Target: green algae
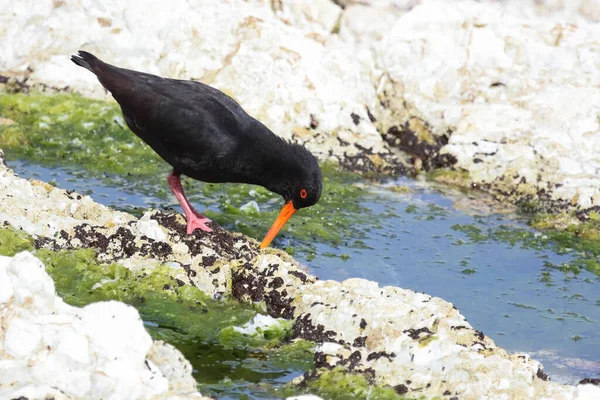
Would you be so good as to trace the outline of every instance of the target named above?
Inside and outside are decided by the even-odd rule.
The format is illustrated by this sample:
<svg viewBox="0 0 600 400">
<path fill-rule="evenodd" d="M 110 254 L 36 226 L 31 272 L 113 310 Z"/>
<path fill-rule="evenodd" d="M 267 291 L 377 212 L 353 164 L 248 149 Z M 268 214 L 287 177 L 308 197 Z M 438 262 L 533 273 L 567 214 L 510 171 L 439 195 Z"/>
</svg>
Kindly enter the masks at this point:
<svg viewBox="0 0 600 400">
<path fill-rule="evenodd" d="M 524 249 L 540 250 L 549 249 L 560 255 L 568 254 L 574 256 L 569 262 L 557 264 L 545 261 L 544 268 L 561 271 L 566 275 L 571 274 L 577 275 L 582 270 L 586 270 L 600 277 L 600 240 L 590 239 L 580 236 L 575 228 L 562 231 L 547 230 L 542 233 L 509 225 L 502 225 L 489 228 L 477 223 L 478 224 L 456 224 L 452 226 L 453 230 L 464 233 L 471 243 L 482 243 L 494 241 L 505 243 L 513 247 L 518 247 Z M 549 275 L 539 278 L 549 284 Z M 456 241 L 454 245 L 461 245 L 464 241 Z"/>
<path fill-rule="evenodd" d="M 301 339 L 295 339 L 293 341 L 283 344 L 278 351 L 270 354 L 271 360 L 274 366 L 278 366 L 281 368 L 289 368 L 291 367 L 299 371 L 306 371 L 313 367 L 314 354 L 316 346 L 316 344 L 307 340 Z"/>
<path fill-rule="evenodd" d="M 248 333 L 235 329 L 239 327 L 230 325 L 220 330 L 218 334 L 218 338 L 222 345 L 227 348 L 242 348 L 277 347 L 283 341 L 290 339 L 292 328 L 292 321 L 286 320 L 278 320 L 276 323 L 265 327 L 258 327 L 253 331 Z"/>
<path fill-rule="evenodd" d="M 339 34 L 341 27 L 342 23 L 343 13 L 340 13 L 334 25 L 331 30 L 331 34 Z"/>
<path fill-rule="evenodd" d="M 8 160 L 14 159 L 25 160 L 51 167 L 59 167 L 82 179 L 98 178 L 109 186 L 122 187 L 127 191 L 153 197 L 163 201 L 163 206 L 177 206 L 170 194 L 166 181 L 170 167 L 126 127 L 117 103 L 87 99 L 74 94 L 4 93 L 0 98 L 0 116 L 14 120 L 13 124 L 0 126 L 0 148 L 4 149 Z M 366 190 L 353 184 L 358 180 L 357 175 L 343 172 L 329 162 L 322 165 L 324 189 L 319 203 L 309 209 L 300 210 L 285 226 L 275 242 L 285 246 L 289 237 L 308 246 L 318 241 L 337 245 L 348 239 L 363 239 L 370 227 L 380 226 L 377 216 L 359 204 L 359 199 L 370 196 Z M 184 178 L 183 184 L 190 200 L 208 216 L 224 227 L 258 239 L 262 238 L 276 217 L 282 204 L 281 197 L 261 187 L 244 184 L 205 184 Z M 260 211 L 244 211 L 243 205 L 256 200 Z M 355 229 L 358 224 L 364 229 Z"/>
<path fill-rule="evenodd" d="M 468 171 L 461 169 L 456 170 L 452 169 L 444 168 L 441 168 L 434 170 L 428 174 L 428 177 L 434 181 L 459 187 L 466 189 L 471 189 L 473 186 L 472 181 L 468 172 Z"/>
<path fill-rule="evenodd" d="M 222 330 L 245 324 L 257 314 L 253 308 L 234 301 L 215 301 L 195 287 L 188 285 L 180 285 L 174 277 L 174 269 L 165 265 L 149 269 L 134 272 L 119 264 L 98 264 L 95 251 L 91 249 L 63 250 L 57 252 L 46 249 L 34 250 L 32 238 L 26 238 L 24 233 L 14 229 L 5 227 L 0 229 L 0 255 L 14 255 L 17 251 L 27 250 L 32 251 L 44 264 L 48 273 L 54 280 L 57 292 L 66 302 L 75 306 L 84 306 L 93 302 L 108 300 L 116 300 L 135 306 L 145 318 L 159 325 L 174 326 L 187 335 L 195 335 L 207 340 L 217 341 Z M 285 334 L 271 334 L 264 341 L 273 346 L 277 340 L 285 340 Z M 3 239 L 12 235 L 20 238 L 8 243 Z M 261 346 L 262 342 L 254 340 L 255 346 Z"/>
<path fill-rule="evenodd" d="M 400 194 L 408 194 L 413 192 L 413 191 L 410 187 L 402 185 L 395 185 L 387 187 L 386 188 L 386 189 L 392 192 Z"/>
<path fill-rule="evenodd" d="M 408 204 L 404 210 L 405 214 L 415 214 L 414 221 L 431 221 L 441 219 L 445 219 L 448 215 L 448 210 L 435 204 L 429 203 L 425 205 Z"/>
<path fill-rule="evenodd" d="M 421 347 L 422 348 L 427 346 L 432 342 L 439 339 L 438 338 L 438 337 L 434 335 L 430 335 L 419 339 L 419 347 Z"/>
<path fill-rule="evenodd" d="M 531 214 L 533 215 L 539 213 L 543 208 L 542 204 L 540 201 L 536 200 L 526 200 L 528 201 L 523 201 L 518 204 L 519 211 L 524 214 Z"/>
<path fill-rule="evenodd" d="M 535 229 L 550 233 L 556 231 L 563 232 L 567 232 L 578 238 L 586 240 L 598 242 L 600 247 L 600 216 L 595 212 L 590 212 L 586 222 L 581 222 L 576 216 L 574 212 L 564 212 L 556 214 L 536 214 L 531 220 L 530 225 Z"/>
<path fill-rule="evenodd" d="M 533 215 L 528 224 L 533 228 L 542 232 L 551 240 L 557 243 L 556 249 L 560 253 L 568 249 L 591 256 L 579 258 L 575 263 L 577 268 L 583 268 L 599 276 L 600 276 L 600 264 L 597 257 L 600 256 L 600 214 L 594 211 L 588 212 L 586 222 L 581 222 L 574 211 L 563 211 L 553 214 L 539 212 Z"/>
<path fill-rule="evenodd" d="M 397 399 L 405 399 L 409 398 L 399 394 L 392 388 L 385 386 L 370 384 L 367 378 L 363 375 L 359 374 L 349 373 L 342 367 L 337 367 L 331 370 L 324 370 L 320 371 L 316 378 L 309 379 L 306 383 L 307 392 L 318 395 L 329 400 L 346 400 L 355 399 L 359 400 L 366 399 L 372 400 Z"/>
<path fill-rule="evenodd" d="M 465 268 L 460 271 L 462 274 L 469 275 L 473 274 L 477 272 L 477 269 L 473 268 Z"/>
<path fill-rule="evenodd" d="M 244 357 L 235 357 L 225 352 L 221 351 L 211 362 L 203 372 L 203 378 L 200 387 L 201 392 L 220 398 L 223 394 L 243 398 L 248 395 L 252 395 L 258 398 L 283 398 L 301 393 L 299 389 L 289 384 L 284 384 L 283 380 L 290 380 L 313 367 L 313 363 L 315 344 L 307 341 L 299 339 L 283 345 L 276 349 L 267 349 L 260 352 L 250 352 Z M 245 372 L 241 380 L 238 373 L 241 369 Z M 278 380 L 278 385 L 274 384 Z"/>
<path fill-rule="evenodd" d="M 86 169 L 117 174 L 127 174 L 152 176 L 156 170 L 155 164 L 163 163 L 158 156 L 149 151 L 137 137 L 129 132 L 120 113 L 118 105 L 89 99 L 74 94 L 24 94 L 5 94 L 0 97 L 0 115 L 12 119 L 15 123 L 1 128 L 2 136 L 2 145 L 7 152 L 29 159 L 35 159 L 45 164 L 53 165 L 74 164 L 86 164 Z"/>
<path fill-rule="evenodd" d="M 510 302 L 507 304 L 510 304 L 518 308 L 529 309 L 536 309 L 536 307 L 530 305 L 518 303 Z"/>
<path fill-rule="evenodd" d="M 25 250 L 29 250 L 33 248 L 33 239 L 29 235 L 22 231 L 5 227 L 0 227 L 0 255 L 9 256 L 13 256 L 18 253 Z"/>
</svg>

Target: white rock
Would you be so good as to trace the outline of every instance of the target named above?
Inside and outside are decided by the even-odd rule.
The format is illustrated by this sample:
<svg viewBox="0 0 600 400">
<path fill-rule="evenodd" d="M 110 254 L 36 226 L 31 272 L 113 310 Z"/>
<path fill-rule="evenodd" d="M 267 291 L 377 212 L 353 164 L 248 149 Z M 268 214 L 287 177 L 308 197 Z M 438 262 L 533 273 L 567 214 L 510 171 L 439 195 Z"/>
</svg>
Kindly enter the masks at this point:
<svg viewBox="0 0 600 400">
<path fill-rule="evenodd" d="M 25 320 L 20 318 L 13 318 L 8 324 L 7 330 L 4 335 L 4 349 L 9 355 L 15 358 L 20 358 L 32 355 L 32 353 L 40 347 L 41 343 L 41 327 L 34 322 Z"/>
<path fill-rule="evenodd" d="M 328 36 L 335 26 L 342 10 L 330 0 L 295 0 L 288 2 L 289 1 L 281 2 L 281 8 L 275 8 L 275 14 L 283 21 L 289 23 L 305 31 L 311 31 L 320 34 L 324 36 Z"/>
<path fill-rule="evenodd" d="M 254 335 L 265 329 L 273 327 L 281 327 L 286 324 L 286 320 L 279 318 L 274 318 L 268 315 L 257 314 L 253 319 L 249 321 L 241 327 L 235 326 L 234 331 L 247 335 Z"/>
<path fill-rule="evenodd" d="M 22 395 L 31 398 L 75 398 L 106 399 L 179 398 L 200 398 L 191 375 L 191 366 L 177 350 L 161 342 L 153 342 L 145 329 L 136 309 L 122 303 L 112 301 L 91 304 L 81 309 L 67 305 L 55 294 L 52 280 L 47 274 L 41 262 L 28 252 L 22 252 L 11 258 L 0 257 L 0 278 L 2 278 L 3 300 L 0 304 L 0 325 L 7 328 L 0 331 L 0 398 L 17 398 Z"/>
<path fill-rule="evenodd" d="M 3 196 L 0 206 L 0 220 L 5 221 L 14 226 L 19 227 L 29 235 L 43 235 L 51 237 L 61 230 L 69 230 L 78 225 L 85 223 L 97 225 L 113 225 L 134 220 L 134 216 L 121 212 L 109 212 L 108 208 L 94 201 L 88 196 L 84 196 L 79 199 L 75 197 L 71 198 L 64 190 L 57 189 L 45 183 L 33 180 L 29 181 L 17 177 L 0 162 L 0 193 L 10 193 L 12 196 Z M 38 201 L 22 203 L 24 199 L 34 199 Z"/>
<path fill-rule="evenodd" d="M 14 296 L 14 303 L 25 306 L 32 303 L 40 307 L 44 307 L 53 303 L 54 283 L 50 277 L 46 274 L 43 264 L 38 259 L 25 256 L 14 257 L 7 268 L 8 281 L 12 284 Z"/>
<path fill-rule="evenodd" d="M 600 34 L 600 25 L 589 21 L 600 9 L 599 2 L 580 1 L 522 1 L 488 2 L 431 0 L 421 2 L 409 11 L 399 14 L 392 28 L 380 43 L 374 43 L 380 66 L 390 76 L 389 96 L 405 105 L 410 113 L 427 121 L 437 133 L 453 131 L 445 151 L 455 155 L 459 161 L 456 166 L 468 170 L 473 182 L 506 185 L 500 178 L 506 178 L 515 185 L 523 178 L 537 191 L 542 188 L 550 192 L 555 200 L 571 201 L 577 194 L 576 202 L 581 208 L 599 204 L 600 198 L 594 196 L 600 189 L 600 127 L 598 116 L 600 105 L 600 54 L 597 48 L 591 45 Z M 553 189 L 567 178 L 593 179 L 589 192 L 569 188 Z M 485 150 L 491 143 L 497 148 L 493 151 Z"/>
<path fill-rule="evenodd" d="M 251 200 L 240 207 L 240 210 L 245 213 L 260 213 L 260 209 L 256 201 L 252 200 Z"/>
<path fill-rule="evenodd" d="M 186 254 L 189 252 L 189 248 L 186 244 L 182 243 L 178 243 L 172 247 L 174 253 L 185 254 Z"/>
<path fill-rule="evenodd" d="M 7 303 L 13 296 L 14 291 L 11 282 L 8 281 L 8 277 L 6 269 L 11 260 L 11 257 L 0 256 L 0 303 Z"/>
<path fill-rule="evenodd" d="M 159 341 L 155 341 L 147 356 L 149 364 L 152 368 L 152 370 L 157 369 L 161 372 L 163 376 L 169 380 L 170 387 L 178 388 L 180 393 L 196 393 L 196 388 L 197 384 L 195 380 L 192 376 L 192 367 L 189 361 L 185 359 L 182 360 L 181 354 L 176 348 L 169 344 Z M 177 369 L 172 367 L 177 365 Z"/>
<path fill-rule="evenodd" d="M 7 399 L 25 398 L 28 399 L 48 399 L 52 398 L 56 400 L 71 400 L 74 398 L 67 396 L 58 389 L 49 385 L 32 385 L 22 388 L 8 389 L 0 393 Z"/>
<path fill-rule="evenodd" d="M 137 227 L 141 234 L 146 236 L 151 239 L 158 241 L 166 241 L 166 236 L 160 227 L 157 221 L 147 218 L 143 218 L 149 214 L 145 214 L 137 223 Z"/>
<path fill-rule="evenodd" d="M 574 396 L 574 400 L 595 400 L 600 398 L 600 387 L 592 384 L 586 384 L 582 385 L 577 385 Z"/>
</svg>

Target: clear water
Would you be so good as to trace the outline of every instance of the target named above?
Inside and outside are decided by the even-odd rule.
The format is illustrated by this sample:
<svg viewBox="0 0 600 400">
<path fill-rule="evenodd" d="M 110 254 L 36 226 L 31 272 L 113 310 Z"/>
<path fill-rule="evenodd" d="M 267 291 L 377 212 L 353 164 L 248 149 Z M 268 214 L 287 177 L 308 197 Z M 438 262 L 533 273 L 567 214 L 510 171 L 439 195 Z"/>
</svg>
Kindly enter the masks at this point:
<svg viewBox="0 0 600 400">
<path fill-rule="evenodd" d="M 385 215 L 381 227 L 370 228 L 360 249 L 353 245 L 332 246 L 326 243 L 315 242 L 316 259 L 300 249 L 294 256 L 320 278 L 342 280 L 352 277 L 359 277 L 376 281 L 383 285 L 394 285 L 438 296 L 454 304 L 475 328 L 481 330 L 499 345 L 510 351 L 526 352 L 544 364 L 545 370 L 553 380 L 568 383 L 576 383 L 582 378 L 600 375 L 600 277 L 585 270 L 574 273 L 555 267 L 581 256 L 573 251 L 557 251 L 554 243 L 528 228 L 516 214 L 488 208 L 485 198 L 476 194 L 444 190 L 420 181 L 401 179 L 392 183 L 411 187 L 409 194 L 398 194 L 373 184 L 364 182 L 375 195 L 363 203 L 375 215 Z M 121 209 L 164 207 L 165 202 L 153 197 L 116 187 L 111 187 L 84 175 L 28 163 L 12 161 L 8 164 L 22 177 L 54 181 L 59 187 L 89 194 L 97 201 Z M 239 366 L 249 365 L 260 372 L 260 361 L 234 358 L 227 363 Z M 251 393 L 243 381 L 230 395 Z M 291 375 L 279 372 L 270 379 L 275 383 L 289 379 Z M 294 245 L 293 236 L 286 236 L 283 245 Z M 468 235 L 474 231 L 485 235 Z M 359 225 L 354 229 L 365 229 Z"/>
</svg>

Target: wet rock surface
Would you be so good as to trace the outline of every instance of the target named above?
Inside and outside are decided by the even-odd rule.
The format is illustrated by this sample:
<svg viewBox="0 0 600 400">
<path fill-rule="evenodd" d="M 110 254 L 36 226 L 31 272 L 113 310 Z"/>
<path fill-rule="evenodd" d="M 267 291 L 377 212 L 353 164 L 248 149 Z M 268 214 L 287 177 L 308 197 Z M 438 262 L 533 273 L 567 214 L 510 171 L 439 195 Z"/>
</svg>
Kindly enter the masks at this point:
<svg viewBox="0 0 600 400">
<path fill-rule="evenodd" d="M 126 214 L 113 211 L 92 201 L 89 197 L 68 192 L 40 182 L 20 179 L 4 166 L 0 173 L 0 222 L 22 230 L 35 237 L 36 246 L 54 249 L 94 247 L 100 262 L 117 262 L 133 271 L 144 271 L 163 264 L 170 265 L 169 273 L 181 285 L 193 285 L 213 296 L 230 296 L 244 302 L 263 303 L 269 316 L 293 320 L 293 337 L 308 339 L 320 344 L 315 356 L 316 371 L 303 377 L 306 382 L 317 379 L 323 372 L 336 367 L 366 376 L 369 383 L 394 388 L 396 393 L 432 396 L 448 393 L 459 398 L 491 397 L 572 399 L 585 398 L 584 393 L 597 394 L 598 387 L 586 382 L 576 387 L 558 384 L 547 380 L 540 364 L 524 355 L 512 355 L 497 347 L 492 340 L 473 328 L 451 304 L 441 299 L 395 287 L 379 287 L 377 283 L 359 279 L 350 279 L 343 282 L 321 281 L 305 271 L 287 254 L 275 249 L 259 250 L 255 241 L 216 227 L 212 233 L 199 232 L 188 237 L 184 233 L 185 225 L 182 215 L 150 211 L 138 220 Z M 156 350 L 156 359 L 172 359 L 171 355 Z"/>
</svg>

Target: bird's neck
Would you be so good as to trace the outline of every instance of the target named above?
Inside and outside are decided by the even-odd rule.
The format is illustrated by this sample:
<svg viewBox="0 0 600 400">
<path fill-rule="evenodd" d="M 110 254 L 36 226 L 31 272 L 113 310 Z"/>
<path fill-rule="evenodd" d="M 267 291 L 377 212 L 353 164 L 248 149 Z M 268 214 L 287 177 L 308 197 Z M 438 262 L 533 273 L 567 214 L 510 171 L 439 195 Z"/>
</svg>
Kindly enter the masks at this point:
<svg viewBox="0 0 600 400">
<path fill-rule="evenodd" d="M 246 175 L 247 183 L 257 184 L 283 196 L 290 191 L 290 183 L 299 177 L 298 175 L 302 168 L 292 149 L 292 145 L 278 137 L 271 138 L 267 136 L 267 139 L 254 142 L 250 149 L 244 153 L 249 158 L 244 165 L 253 165 L 252 170 L 248 170 Z"/>
</svg>

